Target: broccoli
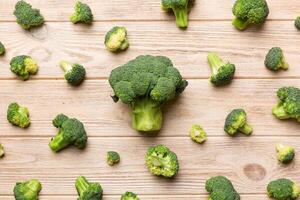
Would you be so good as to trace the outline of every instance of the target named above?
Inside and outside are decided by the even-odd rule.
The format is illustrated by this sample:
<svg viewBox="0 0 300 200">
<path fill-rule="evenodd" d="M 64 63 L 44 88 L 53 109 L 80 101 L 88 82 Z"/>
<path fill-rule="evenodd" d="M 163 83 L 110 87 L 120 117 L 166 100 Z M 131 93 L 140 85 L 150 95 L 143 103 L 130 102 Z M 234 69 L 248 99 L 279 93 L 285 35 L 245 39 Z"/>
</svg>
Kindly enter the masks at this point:
<svg viewBox="0 0 300 200">
<path fill-rule="evenodd" d="M 127 192 L 125 193 L 121 196 L 121 200 L 139 200 L 138 196 L 134 193 L 132 192 Z"/>
<path fill-rule="evenodd" d="M 189 132 L 190 134 L 191 139 L 196 142 L 201 144 L 202 143 L 206 141 L 207 139 L 207 135 L 206 133 L 200 125 L 193 125 L 190 130 Z"/>
<path fill-rule="evenodd" d="M 3 145 L 0 143 L 0 158 L 4 157 L 5 153 Z"/>
<path fill-rule="evenodd" d="M 281 144 L 277 144 L 276 147 L 277 155 L 277 159 L 284 164 L 286 164 L 290 163 L 293 159 L 295 155 L 295 152 L 294 147 L 290 146 L 286 146 Z"/>
<path fill-rule="evenodd" d="M 113 165 L 118 163 L 120 161 L 120 157 L 118 153 L 114 151 L 108 151 L 107 154 L 107 162 L 110 166 L 114 166 Z"/>
<path fill-rule="evenodd" d="M 240 132 L 244 133 L 245 135 L 249 135 L 251 134 L 253 130 L 251 126 L 247 123 L 247 115 L 244 109 L 233 109 L 228 115 L 226 119 L 224 127 L 224 131 L 228 133 L 229 135 L 233 136 Z"/>
<path fill-rule="evenodd" d="M 292 181 L 288 179 L 282 178 L 283 179 L 278 179 L 270 182 L 267 187 L 267 192 L 269 197 L 278 200 L 293 200 L 298 198 L 300 191 L 298 186 Z"/>
<path fill-rule="evenodd" d="M 179 169 L 179 163 L 177 157 L 177 155 L 164 145 L 159 145 L 152 147 L 148 148 L 145 158 L 146 162 L 146 165 L 151 173 L 158 176 L 162 176 L 171 178 L 177 174 Z"/>
<path fill-rule="evenodd" d="M 5 51 L 5 47 L 1 41 L 0 44 L 0 55 L 4 55 L 6 50 Z"/>
<path fill-rule="evenodd" d="M 140 56 L 124 65 L 112 70 L 109 80 L 110 84 L 114 91 L 115 95 L 113 98 L 116 102 L 119 98 L 124 103 L 129 105 L 132 109 L 132 127 L 137 130 L 147 132 L 160 130 L 162 125 L 163 119 L 161 108 L 163 104 L 181 94 L 189 83 L 185 80 L 184 80 L 177 69 L 173 67 L 171 60 L 166 57 L 160 56 L 153 56 L 147 55 L 145 56 Z"/>
<path fill-rule="evenodd" d="M 17 182 L 14 188 L 14 195 L 16 200 L 36 200 L 40 199 L 38 197 L 39 193 L 42 189 L 42 185 L 41 184 L 38 180 L 34 179 L 24 182 Z"/>
<path fill-rule="evenodd" d="M 24 29 L 26 30 L 31 28 L 32 27 L 36 27 L 40 26 L 44 24 L 44 17 L 40 14 L 40 10 L 32 8 L 32 6 L 26 2 L 22 0 L 16 3 L 15 8 L 14 15 L 15 15 L 17 19 L 17 23 Z"/>
<path fill-rule="evenodd" d="M 49 147 L 55 152 L 57 152 L 71 145 L 73 145 L 80 149 L 81 149 L 85 148 L 87 141 L 87 136 L 85 131 L 84 126 L 80 121 L 74 118 L 69 118 L 62 114 L 60 114 L 56 116 L 56 117 L 52 122 L 55 127 L 59 128 L 59 131 L 57 135 L 50 140 Z"/>
<path fill-rule="evenodd" d="M 73 86 L 77 86 L 81 84 L 84 80 L 86 75 L 86 71 L 84 67 L 82 65 L 75 63 L 74 64 L 66 61 L 62 61 L 61 60 L 60 65 L 63 70 L 65 74 L 64 76 L 68 83 Z"/>
<path fill-rule="evenodd" d="M 26 128 L 29 127 L 30 123 L 29 113 L 28 108 L 20 106 L 18 103 L 12 103 L 8 106 L 7 113 L 7 120 L 12 124 L 16 126 L 18 126 L 22 128 Z"/>
<path fill-rule="evenodd" d="M 78 0 L 74 8 L 75 10 L 74 14 L 71 15 L 70 19 L 72 23 L 77 24 L 75 23 L 80 23 L 91 24 L 93 21 L 93 15 L 91 10 L 89 6 L 88 5 L 83 3 L 79 1 Z"/>
<path fill-rule="evenodd" d="M 300 30 L 300 16 L 298 16 L 295 21 L 295 23 L 294 23 L 296 28 L 299 30 Z"/>
<path fill-rule="evenodd" d="M 279 71 L 277 70 L 281 69 L 287 70 L 289 66 L 289 65 L 285 60 L 285 58 L 282 49 L 278 47 L 274 47 L 272 48 L 271 48 L 266 56 L 265 61 L 265 66 L 270 70 L 275 71 Z"/>
<path fill-rule="evenodd" d="M 23 80 L 28 80 L 30 76 L 30 75 L 34 75 L 36 74 L 38 70 L 38 66 L 36 61 L 32 58 L 29 56 L 25 55 L 21 55 L 19 56 L 13 57 L 10 62 L 10 68 L 13 73 Z"/>
<path fill-rule="evenodd" d="M 207 180 L 205 186 L 206 190 L 210 193 L 209 200 L 240 200 L 240 197 L 236 190 L 234 188 L 230 180 L 223 176 L 215 176 L 217 177 L 213 177 Z"/>
<path fill-rule="evenodd" d="M 208 61 L 212 70 L 212 74 L 210 77 L 210 81 L 216 86 L 221 86 L 229 84 L 232 80 L 234 76 L 235 70 L 235 65 L 228 62 L 227 63 L 222 60 L 217 54 L 213 53 L 209 53 L 208 56 Z"/>
<path fill-rule="evenodd" d="M 105 41 L 104 43 L 107 49 L 110 51 L 114 52 L 126 50 L 129 46 L 129 43 L 127 37 L 127 31 L 125 27 L 115 26 L 108 32 L 107 33 L 105 37 Z"/>
<path fill-rule="evenodd" d="M 78 200 L 102 200 L 103 190 L 100 184 L 98 183 L 91 183 L 83 176 L 79 176 L 76 180 L 76 181 L 75 185 L 79 196 L 77 199 Z"/>
</svg>

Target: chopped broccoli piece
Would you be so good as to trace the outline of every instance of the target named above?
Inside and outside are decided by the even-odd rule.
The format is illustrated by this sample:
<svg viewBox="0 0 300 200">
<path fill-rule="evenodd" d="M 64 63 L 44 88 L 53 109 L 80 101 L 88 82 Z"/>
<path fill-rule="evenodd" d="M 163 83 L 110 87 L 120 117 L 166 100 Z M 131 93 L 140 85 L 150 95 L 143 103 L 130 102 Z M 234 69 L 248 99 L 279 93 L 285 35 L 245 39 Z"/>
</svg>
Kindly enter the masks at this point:
<svg viewBox="0 0 300 200">
<path fill-rule="evenodd" d="M 240 200 L 240 197 L 236 190 L 234 188 L 230 180 L 223 176 L 215 176 L 217 177 L 213 177 L 207 180 L 205 186 L 206 190 L 210 193 L 209 200 Z"/>
<path fill-rule="evenodd" d="M 62 114 L 60 114 L 56 116 L 56 117 L 53 121 L 53 125 L 58 128 L 59 128 L 59 131 L 56 136 L 52 138 L 49 144 L 49 147 L 55 152 L 57 152 L 71 145 L 73 145 L 80 149 L 81 149 L 85 148 L 87 141 L 87 136 L 85 131 L 84 126 L 80 121 L 74 118 L 69 118 Z"/>
<path fill-rule="evenodd" d="M 207 135 L 206 133 L 200 125 L 193 125 L 190 130 L 189 133 L 190 131 L 190 136 L 192 140 L 196 142 L 201 144 L 202 143 L 206 141 L 207 139 Z"/>
<path fill-rule="evenodd" d="M 15 15 L 17 19 L 17 23 L 24 29 L 29 29 L 32 27 L 37 27 L 43 25 L 44 21 L 44 17 L 40 14 L 40 10 L 32 8 L 32 6 L 26 2 L 22 0 L 16 3 L 15 8 L 14 15 Z"/>
<path fill-rule="evenodd" d="M 253 131 L 252 127 L 247 123 L 247 115 L 244 109 L 233 109 L 228 115 L 226 119 L 224 127 L 224 131 L 228 133 L 229 135 L 233 136 L 237 134 L 239 132 L 241 132 L 246 135 L 250 135 Z"/>
<path fill-rule="evenodd" d="M 161 108 L 163 104 L 181 94 L 189 83 L 183 79 L 178 70 L 174 68 L 172 62 L 166 57 L 145 55 L 147 56 L 140 56 L 124 65 L 112 70 L 109 80 L 110 84 L 114 91 L 115 95 L 113 99 L 116 100 L 120 99 L 124 103 L 128 104 L 132 109 L 132 127 L 137 130 L 147 132 L 160 130 L 162 125 L 163 119 Z"/>
<path fill-rule="evenodd" d="M 125 27 L 115 26 L 108 32 L 107 33 L 105 37 L 105 45 L 108 50 L 114 52 L 126 50 L 129 46 L 129 43 L 127 37 L 127 31 Z"/>
<path fill-rule="evenodd" d="M 29 113 L 28 108 L 20 106 L 20 105 L 16 103 L 12 103 L 8 106 L 7 115 L 7 120 L 12 124 L 16 126 L 18 126 L 22 128 L 26 128 L 29 127 L 30 123 Z"/>
<path fill-rule="evenodd" d="M 298 16 L 295 21 L 295 23 L 294 23 L 296 28 L 299 30 L 300 30 L 300 16 Z"/>
<path fill-rule="evenodd" d="M 5 51 L 5 47 L 1 41 L 0 44 L 0 55 L 4 55 L 6 50 Z"/>
<path fill-rule="evenodd" d="M 84 67 L 82 65 L 75 63 L 74 64 L 66 61 L 62 61 L 61 60 L 60 65 L 63 70 L 65 74 L 64 76 L 68 83 L 73 86 L 77 86 L 81 84 L 84 80 L 86 75 L 86 71 Z"/>
<path fill-rule="evenodd" d="M 80 23 L 91 24 L 93 21 L 93 15 L 91 10 L 89 6 L 88 5 L 83 3 L 79 1 L 77 1 L 75 5 L 75 12 L 71 15 L 70 19 L 73 24 Z"/>
<path fill-rule="evenodd" d="M 13 57 L 10 62 L 10 68 L 13 73 L 17 75 L 20 79 L 24 80 L 28 80 L 30 76 L 30 75 L 34 75 L 36 74 L 38 70 L 38 66 L 37 63 L 34 59 L 29 56 L 25 55 L 21 55 L 19 56 Z"/>
<path fill-rule="evenodd" d="M 16 200 L 38 200 L 39 198 L 38 196 L 40 191 L 42 190 L 42 186 L 40 182 L 38 180 L 34 179 L 33 179 L 26 182 L 17 182 L 14 188 L 14 195 Z"/>
<path fill-rule="evenodd" d="M 107 163 L 111 166 L 115 165 L 116 164 L 120 161 L 120 157 L 118 153 L 114 151 L 108 151 L 107 154 Z"/>
<path fill-rule="evenodd" d="M 77 199 L 78 200 L 102 200 L 103 190 L 100 184 L 98 183 L 91 183 L 83 176 L 79 176 L 76 181 L 75 185 L 79 196 Z"/>
<path fill-rule="evenodd" d="M 121 196 L 121 200 L 139 200 L 138 196 L 134 193 L 132 192 L 128 192 L 128 191 Z"/>
<path fill-rule="evenodd" d="M 278 47 L 274 47 L 272 48 L 271 48 L 266 56 L 265 61 L 265 66 L 270 70 L 275 71 L 279 71 L 277 70 L 281 69 L 287 70 L 289 66 L 289 65 L 285 60 L 285 58 L 282 49 Z"/>
<path fill-rule="evenodd" d="M 298 186 L 292 181 L 288 179 L 282 178 L 283 179 L 278 179 L 270 182 L 267 187 L 267 190 L 268 196 L 277 200 L 293 200 L 298 198 L 300 191 Z"/>
<path fill-rule="evenodd" d="M 289 163 L 294 159 L 295 153 L 294 147 L 290 146 L 286 146 L 281 144 L 277 144 L 276 147 L 277 155 L 277 159 L 281 162 L 285 164 L 288 164 Z"/>
<path fill-rule="evenodd" d="M 4 157 L 5 153 L 3 145 L 0 143 L 0 158 Z"/>
<path fill-rule="evenodd" d="M 232 11 L 235 17 L 235 18 L 232 23 L 236 28 L 240 30 L 244 30 L 250 26 L 251 25 L 256 25 L 263 24 L 269 14 L 269 9 L 266 0 L 236 0 L 236 1 L 233 7 Z"/>
</svg>

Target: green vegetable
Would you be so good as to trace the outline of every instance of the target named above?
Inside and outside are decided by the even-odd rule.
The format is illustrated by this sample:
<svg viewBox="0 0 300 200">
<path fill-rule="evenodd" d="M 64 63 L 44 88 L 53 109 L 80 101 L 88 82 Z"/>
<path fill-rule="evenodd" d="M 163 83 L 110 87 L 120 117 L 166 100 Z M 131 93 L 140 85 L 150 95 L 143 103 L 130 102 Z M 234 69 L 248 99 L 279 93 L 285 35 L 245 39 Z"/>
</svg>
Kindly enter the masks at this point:
<svg viewBox="0 0 300 200">
<path fill-rule="evenodd" d="M 0 44 L 0 55 L 4 55 L 6 50 L 5 51 L 5 47 L 1 41 Z"/>
<path fill-rule="evenodd" d="M 291 180 L 282 178 L 283 179 L 278 179 L 269 183 L 267 187 L 267 190 L 268 196 L 277 200 L 293 200 L 298 198 L 300 191 L 298 186 L 292 181 Z"/>
<path fill-rule="evenodd" d="M 253 131 L 252 127 L 247 123 L 247 115 L 244 109 L 233 109 L 228 115 L 226 119 L 224 127 L 224 131 L 228 133 L 229 135 L 233 136 L 240 132 L 246 135 L 250 135 Z"/>
<path fill-rule="evenodd" d="M 37 9 L 32 8 L 32 6 L 26 2 L 22 0 L 16 3 L 15 8 L 14 15 L 15 15 L 17 19 L 17 23 L 24 29 L 29 29 L 32 27 L 37 27 L 43 25 L 44 21 L 44 17 L 41 15 L 39 10 Z"/>
<path fill-rule="evenodd" d="M 289 65 L 285 60 L 285 58 L 282 49 L 278 47 L 274 47 L 272 48 L 271 48 L 266 56 L 265 61 L 265 66 L 270 70 L 275 71 L 279 71 L 277 70 L 281 69 L 287 70 L 289 66 Z"/>
<path fill-rule="evenodd" d="M 121 196 L 121 200 L 139 200 L 138 196 L 134 193 L 132 192 L 127 192 L 125 193 Z"/>
<path fill-rule="evenodd" d="M 78 200 L 102 200 L 103 190 L 100 184 L 98 183 L 91 183 L 83 176 L 79 176 L 76 181 L 75 185 L 79 196 L 77 199 Z"/>
<path fill-rule="evenodd" d="M 269 14 L 269 9 L 266 0 L 236 0 L 236 1 L 233 7 L 232 11 L 235 17 L 235 18 L 232 23 L 236 28 L 240 30 L 244 30 L 250 26 L 251 25 L 258 25 L 263 24 L 266 20 L 266 19 Z"/>
<path fill-rule="evenodd" d="M 19 56 L 13 57 L 10 62 L 10 68 L 13 73 L 17 75 L 20 79 L 24 80 L 28 80 L 30 76 L 30 75 L 34 75 L 36 74 L 38 70 L 38 66 L 37 63 L 34 59 L 29 56 L 25 55 L 21 55 Z"/>
<path fill-rule="evenodd" d="M 61 60 L 60 65 L 63 70 L 65 74 L 64 76 L 68 83 L 73 86 L 77 86 L 81 84 L 84 80 L 86 75 L 86 71 L 84 67 L 82 65 L 75 63 L 74 64 L 66 61 L 62 61 Z"/>
<path fill-rule="evenodd" d="M 207 135 L 206 133 L 200 125 L 193 125 L 190 130 L 189 132 L 190 134 L 191 139 L 196 142 L 201 144 L 202 143 L 206 141 L 207 139 Z"/>
<path fill-rule="evenodd" d="M 18 126 L 22 128 L 26 128 L 29 127 L 30 123 L 29 112 L 27 108 L 25 107 L 23 107 L 16 103 L 12 103 L 8 106 L 7 115 L 7 120 L 12 124 L 16 126 Z"/>
<path fill-rule="evenodd" d="M 93 15 L 91 10 L 89 6 L 88 5 L 83 3 L 79 1 L 77 1 L 74 10 L 75 8 L 75 11 L 70 18 L 71 22 L 75 24 L 77 23 L 81 23 L 90 24 L 93 22 Z"/>
<path fill-rule="evenodd" d="M 294 23 L 296 28 L 299 30 L 300 30 L 300 16 L 298 16 L 295 21 L 295 23 Z"/>
<path fill-rule="evenodd" d="M 41 183 L 37 180 L 35 179 L 33 179 L 26 182 L 17 182 L 14 188 L 14 195 L 16 200 L 37 200 L 40 198 L 38 197 L 40 190 L 41 192 L 42 187 Z"/>
<path fill-rule="evenodd" d="M 212 83 L 216 86 L 221 86 L 229 84 L 232 80 L 234 76 L 235 70 L 235 65 L 228 62 L 224 62 L 217 54 L 213 53 L 209 53 L 208 56 L 208 61 L 212 70 L 212 73 L 210 79 L 211 83 Z"/>
<path fill-rule="evenodd" d="M 285 164 L 288 164 L 289 163 L 294 159 L 295 153 L 294 147 L 290 146 L 286 146 L 281 144 L 277 144 L 276 147 L 277 155 L 277 159 L 281 162 Z"/>
<path fill-rule="evenodd" d="M 114 166 L 113 165 L 118 163 L 120 161 L 120 157 L 118 153 L 114 151 L 108 151 L 107 154 L 107 162 L 110 166 Z"/>
<path fill-rule="evenodd" d="M 5 153 L 3 145 L 0 143 L 0 158 L 4 157 Z"/>
<path fill-rule="evenodd" d="M 49 144 L 49 147 L 55 152 L 57 152 L 71 145 L 73 145 L 80 149 L 81 149 L 85 148 L 87 141 L 87 136 L 85 131 L 84 126 L 80 121 L 74 118 L 69 118 L 62 114 L 60 114 L 56 116 L 56 117 L 53 121 L 53 125 L 58 128 L 59 128 L 59 131 L 56 136 L 52 138 Z"/>
<path fill-rule="evenodd" d="M 129 46 L 129 43 L 127 37 L 127 31 L 125 27 L 115 26 L 108 32 L 107 33 L 105 37 L 105 45 L 108 50 L 114 52 L 126 50 Z"/>
<path fill-rule="evenodd" d="M 140 56 L 124 65 L 112 70 L 109 80 L 110 84 L 114 91 L 115 95 L 113 98 L 115 102 L 119 99 L 124 103 L 129 105 L 132 109 L 132 127 L 137 130 L 147 132 L 160 130 L 162 125 L 163 119 L 161 108 L 163 104 L 181 94 L 189 83 L 183 79 L 178 70 L 174 68 L 172 62 L 166 57 L 145 55 L 147 56 Z"/>
<path fill-rule="evenodd" d="M 205 186 L 207 191 L 210 193 L 209 200 L 240 200 L 240 197 L 236 190 L 234 188 L 230 180 L 223 176 L 217 176 L 211 178 L 206 181 L 206 185 Z"/>
</svg>

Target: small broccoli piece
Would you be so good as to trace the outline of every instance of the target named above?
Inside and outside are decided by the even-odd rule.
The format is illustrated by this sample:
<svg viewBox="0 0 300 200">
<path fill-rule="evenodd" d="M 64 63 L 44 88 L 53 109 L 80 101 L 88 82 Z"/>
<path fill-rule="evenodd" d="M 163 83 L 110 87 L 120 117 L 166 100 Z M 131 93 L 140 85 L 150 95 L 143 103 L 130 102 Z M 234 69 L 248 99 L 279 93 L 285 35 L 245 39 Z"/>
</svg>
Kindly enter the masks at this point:
<svg viewBox="0 0 300 200">
<path fill-rule="evenodd" d="M 209 200 L 240 200 L 240 197 L 236 190 L 234 188 L 230 180 L 223 176 L 215 176 L 217 177 L 213 177 L 207 180 L 205 186 L 206 190 L 210 193 Z"/>
<path fill-rule="evenodd" d="M 75 10 L 75 12 L 71 15 L 70 19 L 72 23 L 77 24 L 75 23 L 80 23 L 91 24 L 93 21 L 93 15 L 91 10 L 89 6 L 88 5 L 83 3 L 79 1 L 77 1 L 74 8 Z"/>
<path fill-rule="evenodd" d="M 207 139 L 207 135 L 206 133 L 200 125 L 193 125 L 190 130 L 189 132 L 190 134 L 191 139 L 196 142 L 201 144 L 202 143 L 206 141 Z"/>
<path fill-rule="evenodd" d="M 36 74 L 38 70 L 38 66 L 36 61 L 32 58 L 29 56 L 25 55 L 21 55 L 19 56 L 13 57 L 10 62 L 10 68 L 13 73 L 23 80 L 28 80 L 30 76 L 30 75 L 34 75 Z"/>
<path fill-rule="evenodd" d="M 125 193 L 121 196 L 121 200 L 139 200 L 138 196 L 134 193 L 132 192 L 127 192 Z"/>
<path fill-rule="evenodd" d="M 278 179 L 270 182 L 267 187 L 267 190 L 268 196 L 277 200 L 293 200 L 298 198 L 300 191 L 298 186 L 292 181 L 291 180 L 282 178 L 283 179 Z"/>
<path fill-rule="evenodd" d="M 208 56 L 208 61 L 212 70 L 212 74 L 210 77 L 210 81 L 216 86 L 221 86 L 229 84 L 232 80 L 234 76 L 235 70 L 235 65 L 228 62 L 227 63 L 222 60 L 217 54 L 213 53 L 209 53 Z"/>
<path fill-rule="evenodd" d="M 52 138 L 49 144 L 49 147 L 55 152 L 57 152 L 71 145 L 73 145 L 80 149 L 81 149 L 85 148 L 87 141 L 87 136 L 85 131 L 84 126 L 80 121 L 74 118 L 69 118 L 62 114 L 60 114 L 56 116 L 56 117 L 53 121 L 53 125 L 58 128 L 59 128 L 59 131 L 56 136 Z"/>
<path fill-rule="evenodd" d="M 233 7 L 232 11 L 235 16 L 235 18 L 232 23 L 236 28 L 240 30 L 244 30 L 250 26 L 251 25 L 259 25 L 264 23 L 266 19 L 269 14 L 269 9 L 266 0 L 236 0 L 236 1 Z"/>
<path fill-rule="evenodd" d="M 4 157 L 5 153 L 3 145 L 0 143 L 0 158 Z"/>
<path fill-rule="evenodd" d="M 224 131 L 228 133 L 229 135 L 233 136 L 240 132 L 244 133 L 245 135 L 249 135 L 251 134 L 253 130 L 251 126 L 247 123 L 247 115 L 244 109 L 233 109 L 228 115 L 226 119 L 224 127 Z"/>
<path fill-rule="evenodd" d="M 284 164 L 288 164 L 289 163 L 294 159 L 295 153 L 294 147 L 290 146 L 286 146 L 281 144 L 277 144 L 276 147 L 277 155 L 277 159 Z"/>
<path fill-rule="evenodd" d="M 40 191 L 42 190 L 42 186 L 40 182 L 38 180 L 34 179 L 33 179 L 26 182 L 17 182 L 14 188 L 14 195 L 16 200 L 38 200 L 39 198 L 38 196 Z"/>
<path fill-rule="evenodd" d="M 300 30 L 300 16 L 299 16 L 295 19 L 295 23 L 294 23 L 296 28 L 299 30 Z"/>
<path fill-rule="evenodd" d="M 1 41 L 0 44 L 0 55 L 4 55 L 6 50 L 5 51 L 5 47 Z"/>
<path fill-rule="evenodd" d="M 81 84 L 84 80 L 86 75 L 86 71 L 84 67 L 82 65 L 75 63 L 74 64 L 66 61 L 62 61 L 61 60 L 60 65 L 63 70 L 65 74 L 64 76 L 68 83 L 73 86 L 77 86 Z"/>
<path fill-rule="evenodd" d="M 129 43 L 127 37 L 127 31 L 125 27 L 115 26 L 108 32 L 107 33 L 105 37 L 105 45 L 108 50 L 114 52 L 126 50 L 129 46 Z"/>
<path fill-rule="evenodd" d="M 8 106 L 7 113 L 7 120 L 12 124 L 16 126 L 18 126 L 22 128 L 26 128 L 29 127 L 30 123 L 29 113 L 28 108 L 20 106 L 20 105 L 16 103 L 12 103 Z"/>
<path fill-rule="evenodd" d="M 40 14 L 40 10 L 32 8 L 32 6 L 26 2 L 22 0 L 16 3 L 15 8 L 14 15 L 15 15 L 17 19 L 17 23 L 24 29 L 29 29 L 32 27 L 37 27 L 43 25 L 44 21 L 44 17 Z"/>
<path fill-rule="evenodd" d="M 120 157 L 118 153 L 114 151 L 108 151 L 107 154 L 107 162 L 110 166 L 114 166 L 113 165 L 118 163 L 120 161 Z"/>
<path fill-rule="evenodd" d="M 103 190 L 100 184 L 98 183 L 91 183 L 83 176 L 79 176 L 76 181 L 75 185 L 79 196 L 77 199 L 78 200 L 102 200 Z"/>
<path fill-rule="evenodd" d="M 271 48 L 266 56 L 265 61 L 265 66 L 270 70 L 275 71 L 279 71 L 277 70 L 281 69 L 287 70 L 289 68 L 289 64 L 285 61 L 285 58 L 282 49 L 278 47 L 274 47 L 272 48 Z"/>
</svg>

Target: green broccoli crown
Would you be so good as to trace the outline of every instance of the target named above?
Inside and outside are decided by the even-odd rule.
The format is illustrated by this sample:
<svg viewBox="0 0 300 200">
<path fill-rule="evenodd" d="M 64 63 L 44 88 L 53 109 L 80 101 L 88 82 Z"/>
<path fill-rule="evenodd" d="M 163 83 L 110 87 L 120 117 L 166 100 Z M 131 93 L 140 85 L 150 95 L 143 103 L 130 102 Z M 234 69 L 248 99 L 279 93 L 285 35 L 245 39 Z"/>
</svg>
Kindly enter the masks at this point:
<svg viewBox="0 0 300 200">
<path fill-rule="evenodd" d="M 177 27 L 184 28 L 188 27 L 188 23 L 189 5 L 189 0 L 161 0 L 162 9 L 168 11 L 171 9 L 175 15 Z"/>
<path fill-rule="evenodd" d="M 277 155 L 277 159 L 281 162 L 285 164 L 288 164 L 289 163 L 294 159 L 295 153 L 294 147 L 290 146 L 286 146 L 281 144 L 277 144 L 276 147 Z"/>
<path fill-rule="evenodd" d="M 236 190 L 234 188 L 230 180 L 223 176 L 215 176 L 217 177 L 213 177 L 207 180 L 205 186 L 206 190 L 210 193 L 209 200 L 240 200 L 240 197 Z"/>
<path fill-rule="evenodd" d="M 87 136 L 85 131 L 84 126 L 80 121 L 74 118 L 68 118 L 62 117 L 62 113 L 53 120 L 53 125 L 60 129 L 57 135 L 50 140 L 49 146 L 53 151 L 57 152 L 71 145 L 73 145 L 80 149 L 81 149 L 85 148 L 87 141 Z"/>
<path fill-rule="evenodd" d="M 285 60 L 285 58 L 282 49 L 278 47 L 274 47 L 272 48 L 271 48 L 266 56 L 265 61 L 265 66 L 269 69 L 273 71 L 278 71 L 280 69 L 284 69 L 284 70 L 288 69 L 289 65 Z"/>
<path fill-rule="evenodd" d="M 264 0 L 236 0 L 236 1 L 233 7 L 232 11 L 235 16 L 235 18 L 232 23 L 237 29 L 242 30 L 246 29 L 249 25 L 256 24 L 256 25 L 264 23 L 269 13 L 269 9 L 266 1 Z"/>
<path fill-rule="evenodd" d="M 138 196 L 134 193 L 132 192 L 127 192 L 125 193 L 121 196 L 121 200 L 139 200 Z"/>
<path fill-rule="evenodd" d="M 202 143 L 206 141 L 207 139 L 207 135 L 206 133 L 200 125 L 193 125 L 190 130 L 189 132 L 190 134 L 191 139 L 196 142 L 201 144 Z"/>
<path fill-rule="evenodd" d="M 179 163 L 177 157 L 177 155 L 164 145 L 159 145 L 152 147 L 148 148 L 145 158 L 147 167 L 152 174 L 159 176 L 169 177 L 169 178 L 174 176 L 178 173 L 179 167 Z"/>
<path fill-rule="evenodd" d="M 78 0 L 75 6 L 75 12 L 70 18 L 71 22 L 75 24 L 77 23 L 81 23 L 90 24 L 93 22 L 93 15 L 91 10 L 89 6 L 88 5 L 83 3 L 79 1 Z"/>
<path fill-rule="evenodd" d="M 251 126 L 247 123 L 247 115 L 244 109 L 233 109 L 228 115 L 226 119 L 224 127 L 224 131 L 228 133 L 229 135 L 233 136 L 239 132 L 241 132 L 245 134 L 245 135 L 249 135 L 251 134 L 253 130 Z"/>
<path fill-rule="evenodd" d="M 300 16 L 298 16 L 295 21 L 295 23 L 294 23 L 296 28 L 299 30 L 300 30 Z"/>
<path fill-rule="evenodd" d="M 83 176 L 79 176 L 76 181 L 75 185 L 79 196 L 77 199 L 78 200 L 102 200 L 103 190 L 100 184 L 98 183 L 91 183 Z"/>
<path fill-rule="evenodd" d="M 16 200 L 36 200 L 40 199 L 38 197 L 40 190 L 41 192 L 42 187 L 41 183 L 37 180 L 33 179 L 26 182 L 17 182 L 14 188 L 14 195 Z"/>
<path fill-rule="evenodd" d="M 118 163 L 120 160 L 120 156 L 117 152 L 113 151 L 108 151 L 107 154 L 107 162 L 110 166 L 114 166 L 113 165 Z"/>
<path fill-rule="evenodd" d="M 0 143 L 0 158 L 4 157 L 5 153 L 3 145 Z"/>
<path fill-rule="evenodd" d="M 27 108 L 25 107 L 23 107 L 16 103 L 12 103 L 8 106 L 7 113 L 7 120 L 12 124 L 16 126 L 18 126 L 22 128 L 26 128 L 29 127 L 30 123 L 29 112 Z"/>
<path fill-rule="evenodd" d="M 5 47 L 1 41 L 0 44 L 0 55 L 4 55 L 6 50 L 5 51 Z"/>
<path fill-rule="evenodd" d="M 162 116 L 161 105 L 166 102 L 174 98 L 183 92 L 188 83 L 187 81 L 183 79 L 178 70 L 174 68 L 172 62 L 166 57 L 145 55 L 147 56 L 139 56 L 135 59 L 130 61 L 126 64 L 112 70 L 109 80 L 110 84 L 114 91 L 115 95 L 114 100 L 120 99 L 122 102 L 130 105 L 132 109 L 132 127 L 139 131 L 156 131 L 161 129 L 163 117 Z"/>
<path fill-rule="evenodd" d="M 114 26 L 106 35 L 105 38 L 105 45 L 108 50 L 114 52 L 126 50 L 129 46 L 129 43 L 127 37 L 127 31 L 125 27 Z"/>
<path fill-rule="evenodd" d="M 38 70 L 38 66 L 36 61 L 32 58 L 29 56 L 25 55 L 21 55 L 19 56 L 13 57 L 10 62 L 10 68 L 13 73 L 23 80 L 28 80 L 30 76 L 30 75 L 34 75 L 36 74 Z"/>
<path fill-rule="evenodd" d="M 86 71 L 84 67 L 82 65 L 74 63 L 75 64 L 66 61 L 62 61 L 61 60 L 60 65 L 63 70 L 65 74 L 65 78 L 69 84 L 73 86 L 77 86 L 81 84 L 84 80 L 86 75 Z"/>
<path fill-rule="evenodd" d="M 30 29 L 31 27 L 35 27 L 43 25 L 44 21 L 44 17 L 41 15 L 39 10 L 37 9 L 32 8 L 32 6 L 26 2 L 22 0 L 16 3 L 15 8 L 14 15 L 15 15 L 17 19 L 17 23 L 24 29 Z"/>
<path fill-rule="evenodd" d="M 292 181 L 291 180 L 282 178 L 283 179 L 278 179 L 270 182 L 267 187 L 267 190 L 268 196 L 277 200 L 293 200 L 298 198 L 300 191 L 299 192 L 299 187 Z"/>
</svg>

